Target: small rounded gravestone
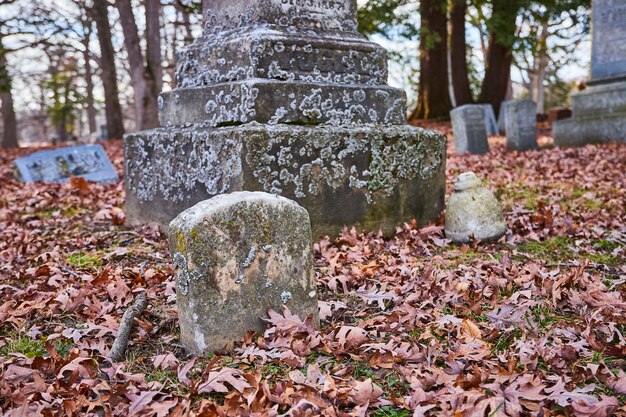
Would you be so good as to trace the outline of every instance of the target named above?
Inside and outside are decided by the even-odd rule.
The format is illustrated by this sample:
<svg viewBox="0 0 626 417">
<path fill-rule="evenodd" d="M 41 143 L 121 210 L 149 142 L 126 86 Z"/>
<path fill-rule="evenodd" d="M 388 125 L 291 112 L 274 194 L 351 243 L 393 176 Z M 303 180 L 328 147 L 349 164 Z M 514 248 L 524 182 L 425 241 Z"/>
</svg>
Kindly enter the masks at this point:
<svg viewBox="0 0 626 417">
<path fill-rule="evenodd" d="M 489 241 L 497 240 L 506 233 L 506 225 L 501 205 L 491 191 L 482 185 L 481 180 L 472 172 L 460 174 L 454 186 L 454 192 L 450 199 L 446 210 L 445 227 L 446 237 L 457 243 L 467 243 L 472 240 Z"/>
<path fill-rule="evenodd" d="M 307 211 L 295 202 L 285 198 L 261 192 L 238 192 L 218 196 L 202 202 L 180 214 L 169 226 L 169 244 L 176 274 L 177 304 L 181 333 L 181 342 L 189 352 L 199 355 L 231 347 L 251 330 L 261 333 L 265 330 L 264 318 L 270 308 L 280 312 L 284 305 L 303 319 L 311 314 L 314 324 L 319 323 L 316 289 L 314 275 L 310 219 Z"/>
</svg>

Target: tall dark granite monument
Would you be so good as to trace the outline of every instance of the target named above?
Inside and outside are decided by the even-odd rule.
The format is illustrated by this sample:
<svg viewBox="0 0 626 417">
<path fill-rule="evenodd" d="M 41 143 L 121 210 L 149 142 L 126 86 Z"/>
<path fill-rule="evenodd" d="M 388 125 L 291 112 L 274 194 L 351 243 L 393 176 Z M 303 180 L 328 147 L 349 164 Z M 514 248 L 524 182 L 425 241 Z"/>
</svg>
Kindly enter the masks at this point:
<svg viewBox="0 0 626 417">
<path fill-rule="evenodd" d="M 610 141 L 626 141 L 626 0 L 593 0 L 593 30 L 592 53 L 591 80 L 587 89 L 572 96 L 573 118 L 557 121 L 553 126 L 553 134 L 556 144 L 562 146 L 571 146 Z"/>
<path fill-rule="evenodd" d="M 394 226 L 413 218 L 424 224 L 436 218 L 443 209 L 444 201 L 446 140 L 442 135 L 408 126 L 406 122 L 406 100 L 404 92 L 387 86 L 387 55 L 383 47 L 368 41 L 356 31 L 356 0 L 204 0 L 205 28 L 203 36 L 177 55 L 177 88 L 162 95 L 159 100 L 162 128 L 130 135 L 125 137 L 127 214 L 130 224 L 151 223 L 166 225 L 183 210 L 215 195 L 237 191 L 265 191 L 294 199 L 310 212 L 314 234 L 335 233 L 344 225 L 392 231 Z"/>
</svg>

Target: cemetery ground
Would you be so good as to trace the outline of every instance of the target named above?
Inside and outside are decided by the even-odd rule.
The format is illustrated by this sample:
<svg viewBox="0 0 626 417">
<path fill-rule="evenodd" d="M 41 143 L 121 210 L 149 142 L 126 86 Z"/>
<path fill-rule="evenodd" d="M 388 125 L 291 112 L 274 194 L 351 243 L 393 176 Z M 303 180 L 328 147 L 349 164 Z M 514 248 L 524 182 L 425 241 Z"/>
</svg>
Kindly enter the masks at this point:
<svg viewBox="0 0 626 417">
<path fill-rule="evenodd" d="M 250 335 L 232 352 L 196 358 L 187 357 L 178 343 L 174 279 L 164 235 L 150 228 L 124 228 L 124 184 L 104 186 L 75 179 L 65 185 L 21 184 L 14 181 L 9 163 L 29 150 L 1 151 L 0 160 L 0 410 L 1 416 L 206 416 L 223 415 L 364 416 L 589 416 L 626 415 L 626 145 L 612 144 L 566 149 L 553 148 L 546 136 L 540 138 L 541 151 L 505 153 L 503 138 L 490 138 L 492 152 L 482 156 L 448 154 L 448 194 L 457 175 L 470 169 L 487 181 L 503 203 L 510 232 L 497 243 L 454 246 L 444 239 L 442 223 L 419 229 L 407 223 L 391 238 L 348 231 L 315 242 L 316 272 L 322 323 L 320 331 L 286 311 L 271 312 L 265 334 Z M 138 319 L 123 363 L 111 363 L 107 358 L 123 313 L 145 289 L 150 304 Z M 123 162 L 121 141 L 104 144 L 121 175 Z"/>
</svg>

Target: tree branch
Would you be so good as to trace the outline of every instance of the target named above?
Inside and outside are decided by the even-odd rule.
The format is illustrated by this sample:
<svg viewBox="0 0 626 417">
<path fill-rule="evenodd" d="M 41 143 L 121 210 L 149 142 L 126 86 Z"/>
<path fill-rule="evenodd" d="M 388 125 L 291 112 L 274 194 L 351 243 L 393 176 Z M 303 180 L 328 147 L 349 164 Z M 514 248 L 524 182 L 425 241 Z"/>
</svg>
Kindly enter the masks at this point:
<svg viewBox="0 0 626 417">
<path fill-rule="evenodd" d="M 136 298 L 132 306 L 126 310 L 123 316 L 114 342 L 109 355 L 109 359 L 114 362 L 118 362 L 123 359 L 130 337 L 135 318 L 143 314 L 147 306 L 148 302 L 146 291 L 142 291 Z"/>
</svg>

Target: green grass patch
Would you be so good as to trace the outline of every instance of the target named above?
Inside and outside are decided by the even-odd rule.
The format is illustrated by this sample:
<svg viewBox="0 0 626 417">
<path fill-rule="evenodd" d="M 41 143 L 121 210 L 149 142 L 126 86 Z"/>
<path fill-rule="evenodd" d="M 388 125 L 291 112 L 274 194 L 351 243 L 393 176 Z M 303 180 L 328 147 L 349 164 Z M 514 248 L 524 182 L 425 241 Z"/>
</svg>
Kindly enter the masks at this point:
<svg viewBox="0 0 626 417">
<path fill-rule="evenodd" d="M 442 257 L 443 262 L 436 262 L 436 266 L 446 270 L 455 270 L 460 265 L 466 265 L 471 266 L 477 263 L 491 260 L 492 259 L 489 253 L 465 247 L 460 249 L 453 247 L 453 249 L 442 249 L 435 252 Z"/>
<path fill-rule="evenodd" d="M 619 243 L 604 239 L 597 240 L 588 242 L 587 246 L 582 247 L 577 250 L 573 250 L 574 244 L 573 240 L 563 237 L 557 237 L 540 242 L 532 241 L 525 242 L 517 246 L 516 251 L 519 256 L 512 256 L 516 261 L 524 261 L 524 257 L 519 255 L 526 255 L 533 259 L 546 261 L 552 263 L 558 263 L 585 259 L 600 264 L 611 266 L 617 266 L 623 263 L 622 258 L 613 254 L 614 251 L 619 248 Z"/>
<path fill-rule="evenodd" d="M 5 357 L 13 353 L 18 353 L 31 358 L 47 355 L 45 348 L 45 339 L 32 339 L 26 336 L 7 336 L 6 339 L 7 344 L 0 349 L 0 356 Z"/>
<path fill-rule="evenodd" d="M 589 254 L 584 256 L 593 262 L 600 264 L 611 266 L 618 266 L 623 263 L 622 258 L 614 256 L 609 254 L 601 253 L 597 253 L 593 254 Z"/>
<path fill-rule="evenodd" d="M 372 414 L 373 417 L 407 417 L 411 416 L 411 411 L 404 409 L 400 409 L 390 406 L 384 406 Z"/>
<path fill-rule="evenodd" d="M 37 211 L 33 214 L 42 220 L 48 220 L 57 217 L 72 217 L 75 215 L 82 213 L 86 211 L 84 208 L 78 207 L 71 207 L 66 209 L 62 209 L 57 207 L 51 207 L 44 210 Z"/>
<path fill-rule="evenodd" d="M 80 269 L 95 269 L 99 267 L 102 263 L 102 259 L 98 257 L 93 256 L 80 252 L 76 252 L 69 256 L 66 260 L 68 264 Z"/>
<path fill-rule="evenodd" d="M 516 326 L 512 330 L 501 332 L 499 336 L 491 342 L 491 350 L 494 355 L 510 350 L 514 343 L 522 337 L 522 333 L 521 329 Z"/>
<path fill-rule="evenodd" d="M 594 244 L 594 248 L 597 250 L 606 251 L 612 251 L 620 247 L 620 243 L 613 241 L 604 239 L 600 239 Z"/>
<path fill-rule="evenodd" d="M 526 187 L 518 185 L 519 186 L 498 190 L 496 193 L 497 197 L 506 205 L 512 206 L 521 202 L 523 203 L 525 209 L 530 210 L 537 210 L 539 202 L 547 202 L 545 198 L 540 197 L 540 191 L 538 187 Z"/>
<path fill-rule="evenodd" d="M 178 378 L 176 372 L 170 370 L 154 369 L 146 374 L 146 382 L 158 382 L 164 386 L 169 387 L 174 386 L 178 384 Z"/>
<path fill-rule="evenodd" d="M 411 388 L 410 384 L 406 381 L 404 377 L 396 372 L 392 372 L 391 374 L 387 374 L 380 382 L 387 396 L 395 395 L 399 397 L 407 395 Z"/>
<path fill-rule="evenodd" d="M 285 377 L 293 369 L 285 365 L 272 363 L 269 363 L 261 366 L 260 371 L 263 376 L 268 379 L 274 376 Z"/>
<path fill-rule="evenodd" d="M 583 188 L 575 187 L 574 187 L 571 194 L 571 198 L 573 199 L 577 199 L 581 197 L 589 191 Z"/>
<path fill-rule="evenodd" d="M 19 353 L 29 358 L 40 357 L 48 357 L 49 355 L 46 350 L 46 338 L 42 337 L 37 339 L 33 339 L 23 335 L 19 335 L 13 332 L 8 333 L 10 334 L 4 335 L 6 344 L 0 348 L 0 357 L 6 357 L 13 353 Z M 72 341 L 68 339 L 60 339 L 53 342 L 57 353 L 65 359 L 74 345 Z"/>
<path fill-rule="evenodd" d="M 554 310 L 547 304 L 538 304 L 526 313 L 525 318 L 529 330 L 534 333 L 540 335 L 544 335 L 550 332 L 553 328 L 566 323 L 569 325 L 577 321 L 577 317 L 564 315 Z"/>
<path fill-rule="evenodd" d="M 35 212 L 35 216 L 43 220 L 51 219 L 51 218 L 59 216 L 61 214 L 61 210 L 57 207 L 53 207 L 48 209 L 37 211 Z"/>
<path fill-rule="evenodd" d="M 544 333 L 548 331 L 564 317 L 559 316 L 551 309 L 545 305 L 537 305 L 530 310 L 526 315 L 526 319 L 530 326 Z"/>
<path fill-rule="evenodd" d="M 566 261 L 574 259 L 578 256 L 571 248 L 568 239 L 563 237 L 556 237 L 551 239 L 540 242 L 532 241 L 525 242 L 517 246 L 517 252 L 529 255 L 533 258 L 537 259 L 546 260 L 552 262 Z"/>
</svg>

